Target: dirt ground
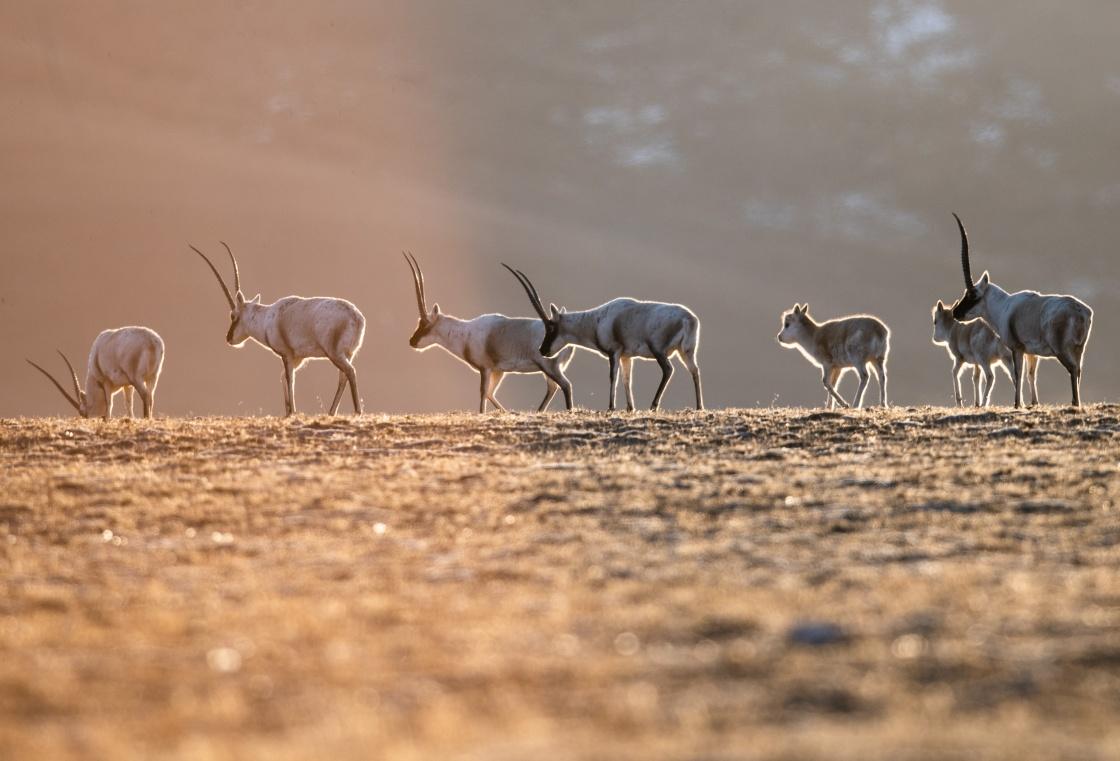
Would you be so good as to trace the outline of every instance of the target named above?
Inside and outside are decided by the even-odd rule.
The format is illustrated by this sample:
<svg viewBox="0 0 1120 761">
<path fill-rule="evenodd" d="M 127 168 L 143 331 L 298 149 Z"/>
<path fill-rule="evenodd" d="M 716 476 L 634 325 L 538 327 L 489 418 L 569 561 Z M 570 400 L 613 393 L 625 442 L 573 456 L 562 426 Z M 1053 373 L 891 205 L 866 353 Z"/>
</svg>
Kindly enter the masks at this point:
<svg viewBox="0 0 1120 761">
<path fill-rule="evenodd" d="M 1120 405 L 1021 412 L 930 409 L 848 412 L 765 410 L 608 415 L 601 413 L 138 421 L 0 420 L 0 758 L 229 759 L 926 759 L 1120 758 Z"/>
</svg>

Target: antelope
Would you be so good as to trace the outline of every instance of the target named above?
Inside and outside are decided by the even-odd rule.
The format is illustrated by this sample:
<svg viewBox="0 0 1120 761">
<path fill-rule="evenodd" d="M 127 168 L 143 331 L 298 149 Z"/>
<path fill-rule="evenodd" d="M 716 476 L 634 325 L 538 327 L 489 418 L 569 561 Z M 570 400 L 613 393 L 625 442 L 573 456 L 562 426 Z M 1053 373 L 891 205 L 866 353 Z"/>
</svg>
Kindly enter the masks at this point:
<svg viewBox="0 0 1120 761">
<path fill-rule="evenodd" d="M 249 338 L 270 350 L 282 359 L 285 409 L 288 416 L 296 414 L 294 383 L 295 372 L 309 359 L 328 359 L 339 371 L 339 382 L 330 410 L 331 416 L 336 414 L 345 388 L 349 383 L 355 415 L 362 415 L 362 408 L 353 360 L 362 345 L 365 329 L 365 318 L 354 304 L 341 298 L 287 296 L 271 304 L 260 304 L 260 293 L 246 301 L 241 288 L 238 263 L 228 245 L 221 242 L 229 255 L 233 267 L 235 294 L 231 293 L 216 267 L 206 255 L 191 244 L 191 249 L 205 261 L 217 279 L 230 308 L 230 325 L 225 339 L 229 345 L 239 349 Z"/>
<path fill-rule="evenodd" d="M 107 421 L 111 418 L 113 395 L 124 389 L 128 417 L 133 418 L 133 394 L 136 390 L 142 399 L 144 417 L 151 419 L 154 412 L 154 397 L 164 357 L 164 342 L 156 332 L 146 327 L 131 326 L 102 331 L 94 340 L 88 357 L 85 389 L 80 385 L 77 373 L 66 355 L 58 351 L 68 368 L 73 385 L 74 397 L 44 368 L 28 359 L 28 363 L 48 378 L 83 418 L 100 417 Z"/>
<path fill-rule="evenodd" d="M 1012 361 L 1011 351 L 1005 346 L 983 320 L 978 318 L 965 322 L 961 322 L 953 318 L 952 309 L 939 300 L 932 311 L 933 321 L 933 344 L 945 346 L 953 361 L 952 382 L 955 401 L 958 406 L 963 406 L 960 375 L 965 366 L 972 365 L 973 402 L 977 407 L 988 406 L 995 381 L 994 367 L 1000 367 L 1011 380 L 1009 365 Z M 1028 381 L 1032 391 L 1033 403 L 1037 403 L 1037 388 L 1036 384 L 1038 357 L 1026 355 Z M 981 373 L 985 381 L 981 385 Z"/>
<path fill-rule="evenodd" d="M 615 410 L 617 377 L 620 367 L 628 411 L 635 410 L 631 381 L 632 360 L 636 358 L 656 360 L 662 371 L 662 378 L 652 401 L 651 410 L 658 410 L 664 392 L 674 372 L 671 356 L 677 354 L 694 379 L 696 409 L 703 410 L 703 402 L 700 371 L 696 361 L 699 339 L 700 323 L 698 317 L 684 305 L 618 298 L 589 310 L 570 312 L 550 303 L 550 311 L 546 313 L 535 287 L 525 274 L 503 263 L 504 267 L 512 273 L 525 290 L 544 327 L 544 335 L 539 352 L 546 357 L 551 357 L 570 345 L 597 352 L 608 359 L 610 375 L 609 410 Z"/>
<path fill-rule="evenodd" d="M 861 379 L 854 401 L 856 407 L 862 407 L 865 393 L 870 378 L 869 367 L 875 372 L 879 385 L 881 407 L 888 407 L 886 363 L 889 351 L 890 329 L 878 318 L 868 315 L 854 315 L 818 323 L 809 315 L 809 304 L 798 304 L 781 315 L 782 327 L 777 337 L 778 342 L 786 348 L 797 348 L 808 361 L 822 370 L 822 383 L 827 391 L 826 406 L 832 410 L 837 403 L 846 408 L 850 406 L 835 388 L 844 370 L 854 369 Z"/>
<path fill-rule="evenodd" d="M 480 413 L 485 413 L 488 400 L 497 410 L 506 411 L 495 396 L 506 373 L 528 374 L 543 373 L 547 382 L 546 394 L 538 408 L 538 413 L 546 409 L 559 389 L 563 390 L 567 410 L 573 408 L 572 385 L 564 374 L 575 350 L 569 350 L 554 357 L 544 357 L 538 348 L 545 332 L 538 320 L 528 318 L 513 318 L 498 314 L 488 314 L 465 320 L 441 312 L 438 302 L 427 308 L 424 275 L 415 257 L 405 253 L 405 258 L 412 272 L 420 322 L 408 342 L 411 347 L 421 352 L 436 345 L 480 373 Z"/>
<path fill-rule="evenodd" d="M 1089 306 L 1070 295 L 1044 295 L 1034 291 L 1008 292 L 991 281 L 988 271 L 984 271 L 979 281 L 974 282 L 970 272 L 969 249 L 966 230 L 958 215 L 954 214 L 961 236 L 961 262 L 966 289 L 953 308 L 953 318 L 962 321 L 979 317 L 990 327 L 1012 354 L 1014 393 L 1014 407 L 1021 408 L 1024 358 L 1030 355 L 1056 358 L 1070 374 L 1073 407 L 1080 407 L 1080 386 L 1083 354 L 1090 335 L 1093 312 Z M 1035 390 L 1033 403 L 1037 403 L 1037 394 Z"/>
</svg>

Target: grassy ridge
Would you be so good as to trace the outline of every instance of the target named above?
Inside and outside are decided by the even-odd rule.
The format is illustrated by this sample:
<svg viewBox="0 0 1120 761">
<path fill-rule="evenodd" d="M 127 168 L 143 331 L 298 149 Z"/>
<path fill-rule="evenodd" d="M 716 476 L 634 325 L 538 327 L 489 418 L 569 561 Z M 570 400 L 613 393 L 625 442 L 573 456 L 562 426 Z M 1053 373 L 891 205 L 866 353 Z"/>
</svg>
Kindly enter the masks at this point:
<svg viewBox="0 0 1120 761">
<path fill-rule="evenodd" d="M 602 413 L 130 421 L 8 420 L 0 424 L 0 757 L 245 758 L 371 757 L 558 758 L 924 758 L 954 753 L 991 758 L 1107 757 L 1120 749 L 1114 718 L 1120 708 L 1120 406 L 1023 412 L 908 409 L 841 412 L 766 410 L 607 415 Z"/>
</svg>

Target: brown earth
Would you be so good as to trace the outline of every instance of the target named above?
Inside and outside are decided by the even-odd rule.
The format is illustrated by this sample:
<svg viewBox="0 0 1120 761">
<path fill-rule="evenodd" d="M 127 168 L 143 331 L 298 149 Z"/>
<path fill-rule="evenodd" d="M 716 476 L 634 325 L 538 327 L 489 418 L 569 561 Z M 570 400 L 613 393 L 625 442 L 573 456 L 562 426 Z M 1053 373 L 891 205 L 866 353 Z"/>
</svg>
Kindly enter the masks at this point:
<svg viewBox="0 0 1120 761">
<path fill-rule="evenodd" d="M 237 759 L 663 759 L 1115 758 L 1120 752 L 1120 477 L 1120 405 L 1097 405 L 1080 412 L 1058 407 L 1029 412 L 736 410 L 704 413 L 445 416 L 127 421 L 9 420 L 0 422 L 0 758 Z"/>
</svg>

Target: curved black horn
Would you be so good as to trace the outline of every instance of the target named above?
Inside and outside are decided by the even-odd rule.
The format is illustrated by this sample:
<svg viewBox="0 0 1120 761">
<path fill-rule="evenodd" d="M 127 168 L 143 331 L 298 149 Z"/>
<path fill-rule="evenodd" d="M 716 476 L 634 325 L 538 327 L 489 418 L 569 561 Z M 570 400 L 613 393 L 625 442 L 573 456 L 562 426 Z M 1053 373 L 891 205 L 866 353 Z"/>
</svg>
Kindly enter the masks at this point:
<svg viewBox="0 0 1120 761">
<path fill-rule="evenodd" d="M 953 213 L 959 229 L 961 240 L 961 260 L 963 273 L 967 290 L 971 292 L 974 288 L 974 283 L 970 271 L 969 248 L 966 230 L 961 220 L 957 214 Z"/>
<path fill-rule="evenodd" d="M 231 310 L 236 310 L 236 305 L 234 299 L 227 287 L 218 271 L 211 261 L 198 249 L 192 245 L 188 244 L 192 250 L 204 259 L 217 279 L 228 302 Z"/>
<path fill-rule="evenodd" d="M 62 358 L 66 364 L 70 372 L 74 387 L 76 397 L 80 398 L 82 393 L 77 373 L 75 371 L 71 363 L 64 353 L 56 349 L 57 352 Z"/>
<path fill-rule="evenodd" d="M 548 322 L 550 319 L 544 309 L 535 287 L 526 275 L 519 270 L 515 270 L 503 262 L 501 265 L 511 272 L 522 286 L 526 292 L 532 305 L 542 320 Z"/>
<path fill-rule="evenodd" d="M 221 245 L 227 250 L 233 266 L 235 281 L 235 292 L 241 292 L 241 288 L 238 263 L 229 246 L 224 241 L 220 241 Z"/>
<path fill-rule="evenodd" d="M 49 379 L 66 399 L 75 409 L 80 411 L 79 403 L 69 395 L 62 385 L 48 372 L 45 369 L 28 359 L 26 360 L 29 364 Z"/>
<path fill-rule="evenodd" d="M 421 319 L 426 319 L 428 315 L 426 304 L 426 297 L 424 292 L 423 275 L 418 264 L 409 252 L 402 252 L 402 255 L 406 260 L 410 267 L 413 276 L 415 293 Z"/>
</svg>

